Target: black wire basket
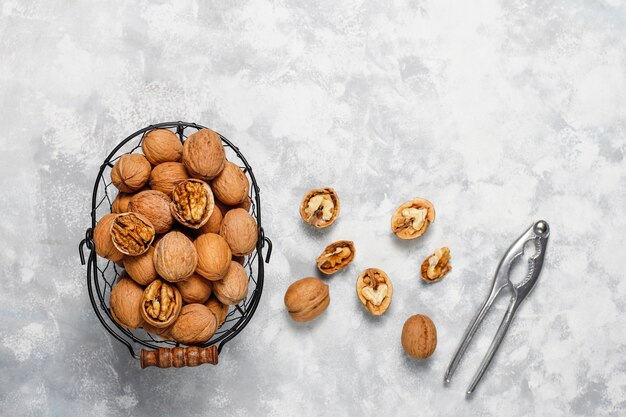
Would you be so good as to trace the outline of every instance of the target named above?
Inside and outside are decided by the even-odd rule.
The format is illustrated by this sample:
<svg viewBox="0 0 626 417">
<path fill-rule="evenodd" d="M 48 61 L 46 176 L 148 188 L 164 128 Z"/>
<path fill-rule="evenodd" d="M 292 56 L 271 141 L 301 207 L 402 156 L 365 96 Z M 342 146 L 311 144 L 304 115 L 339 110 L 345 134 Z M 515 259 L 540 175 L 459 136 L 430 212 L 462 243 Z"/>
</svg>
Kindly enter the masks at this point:
<svg viewBox="0 0 626 417">
<path fill-rule="evenodd" d="M 254 314 L 261 297 L 264 279 L 264 261 L 269 262 L 272 247 L 270 239 L 265 236 L 261 221 L 260 191 L 251 167 L 241 152 L 232 142 L 220 135 L 228 160 L 240 166 L 250 182 L 251 215 L 256 219 L 259 237 L 254 251 L 244 259 L 244 266 L 249 276 L 249 289 L 247 297 L 238 304 L 230 308 L 226 320 L 209 341 L 199 346 L 186 347 L 172 340 L 163 340 L 141 329 L 130 330 L 120 325 L 112 318 L 109 308 L 109 299 L 111 288 L 122 271 L 121 267 L 110 261 L 96 255 L 93 239 L 93 230 L 98 219 L 111 211 L 111 205 L 117 191 L 110 180 L 110 172 L 114 164 L 123 154 L 136 152 L 140 148 L 146 133 L 157 128 L 171 129 L 183 143 L 190 134 L 204 128 L 197 124 L 178 121 L 155 124 L 139 130 L 121 141 L 105 159 L 97 175 L 92 195 L 91 224 L 79 246 L 80 262 L 85 265 L 85 246 L 89 251 L 87 259 L 87 283 L 90 300 L 97 317 L 108 332 L 127 347 L 132 357 L 141 360 L 141 367 L 150 366 L 168 367 L 193 366 L 203 363 L 217 363 L 217 357 L 224 345 L 236 336 L 247 325 Z M 267 252 L 263 260 L 263 250 L 267 244 Z M 136 347 L 142 348 L 139 355 Z"/>
</svg>

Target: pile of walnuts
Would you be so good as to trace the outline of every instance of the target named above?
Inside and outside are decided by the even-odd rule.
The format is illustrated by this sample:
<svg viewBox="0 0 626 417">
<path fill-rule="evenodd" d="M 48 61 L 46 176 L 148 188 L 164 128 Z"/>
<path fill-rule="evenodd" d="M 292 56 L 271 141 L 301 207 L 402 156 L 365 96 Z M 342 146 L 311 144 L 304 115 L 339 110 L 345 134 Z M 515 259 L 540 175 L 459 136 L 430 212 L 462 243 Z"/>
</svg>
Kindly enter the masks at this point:
<svg viewBox="0 0 626 417">
<path fill-rule="evenodd" d="M 230 306 L 240 303 L 248 294 L 248 276 L 242 264 L 244 259 L 257 247 L 258 229 L 255 219 L 250 213 L 249 180 L 238 166 L 227 160 L 220 136 L 211 130 L 203 129 L 191 135 L 183 142 L 169 129 L 154 129 L 145 135 L 141 147 L 144 154 L 124 154 L 115 163 L 111 172 L 111 181 L 119 191 L 111 207 L 112 213 L 103 216 L 93 230 L 96 254 L 124 267 L 123 271 L 112 288 L 109 302 L 111 315 L 117 323 L 129 329 L 143 328 L 151 334 L 189 345 L 205 343 L 225 321 Z"/>
</svg>

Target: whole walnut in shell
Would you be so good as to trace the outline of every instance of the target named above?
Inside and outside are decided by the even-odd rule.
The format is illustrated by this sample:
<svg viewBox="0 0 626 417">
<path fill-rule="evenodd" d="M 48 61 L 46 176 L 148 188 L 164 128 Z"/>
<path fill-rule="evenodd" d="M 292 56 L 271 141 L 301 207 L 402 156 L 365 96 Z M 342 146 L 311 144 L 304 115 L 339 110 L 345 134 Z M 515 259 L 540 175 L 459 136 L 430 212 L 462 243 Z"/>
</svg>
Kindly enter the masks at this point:
<svg viewBox="0 0 626 417">
<path fill-rule="evenodd" d="M 220 230 L 220 234 L 227 242 L 233 255 L 241 256 L 250 254 L 255 249 L 258 237 L 258 227 L 256 221 L 248 212 L 240 208 L 228 210 L 222 221 Z"/>
<path fill-rule="evenodd" d="M 176 282 L 184 280 L 190 277 L 195 271 L 198 261 L 198 256 L 193 242 L 185 235 L 177 231 L 171 231 L 164 236 L 157 244 L 155 248 L 153 261 L 157 272 L 164 279 L 171 282 Z"/>
<path fill-rule="evenodd" d="M 222 303 L 214 296 L 209 298 L 209 300 L 204 305 L 211 310 L 215 316 L 217 320 L 218 327 L 222 325 L 225 321 L 228 314 L 229 309 L 229 305 Z"/>
<path fill-rule="evenodd" d="M 395 212 L 392 217 L 391 224 L 391 228 L 394 234 L 400 238 L 406 240 L 414 239 L 424 234 L 430 225 L 435 219 L 435 212 L 434 207 L 430 201 L 420 198 L 416 198 L 401 205 Z"/>
<path fill-rule="evenodd" d="M 110 231 L 113 243 L 118 250 L 126 255 L 135 256 L 141 255 L 147 251 L 155 237 L 155 232 L 154 228 L 148 219 L 144 216 L 138 213 L 127 212 L 115 215 Z"/>
<path fill-rule="evenodd" d="M 334 223 L 338 216 L 340 211 L 340 205 L 338 196 L 333 188 L 325 188 L 321 189 L 315 189 L 308 192 L 304 197 L 301 203 L 300 210 L 300 214 L 303 220 L 309 224 L 317 228 L 324 228 L 329 226 Z"/>
<path fill-rule="evenodd" d="M 111 235 L 111 228 L 117 214 L 110 213 L 103 216 L 96 225 L 93 232 L 93 237 L 96 253 L 100 256 L 117 263 L 121 262 L 125 255 L 117 249 L 113 243 Z"/>
<path fill-rule="evenodd" d="M 150 175 L 149 181 L 151 189 L 160 191 L 169 196 L 172 192 L 175 186 L 180 182 L 190 178 L 183 164 L 178 162 L 166 162 L 155 166 Z"/>
<path fill-rule="evenodd" d="M 113 286 L 111 290 L 109 302 L 111 315 L 117 323 L 127 328 L 132 329 L 138 328 L 144 321 L 141 314 L 141 307 L 144 289 L 124 274 L 122 274 Z"/>
<path fill-rule="evenodd" d="M 178 318 L 169 331 L 174 340 L 189 345 L 204 343 L 211 338 L 217 329 L 217 320 L 212 311 L 202 304 L 188 304 L 183 307 Z"/>
<path fill-rule="evenodd" d="M 201 233 L 199 234 L 208 233 L 212 233 L 219 234 L 223 218 L 221 210 L 215 205 L 214 208 L 206 223 L 197 230 Z"/>
<path fill-rule="evenodd" d="M 170 333 L 170 329 L 168 327 L 164 328 L 158 328 L 146 322 L 144 322 L 142 326 L 145 331 L 151 334 L 159 336 L 161 339 L 166 340 L 171 340 L 173 339 Z"/>
<path fill-rule="evenodd" d="M 198 256 L 198 263 L 196 268 L 196 272 L 208 280 L 214 281 L 222 279 L 228 270 L 230 265 L 232 254 L 228 243 L 219 235 L 211 233 L 207 233 L 199 236 L 194 243 Z"/>
<path fill-rule="evenodd" d="M 147 133 L 143 139 L 142 148 L 144 154 L 146 158 L 152 165 L 156 165 L 167 162 L 178 162 L 181 160 L 183 149 L 183 145 L 175 133 L 167 129 L 154 129 Z"/>
<path fill-rule="evenodd" d="M 123 261 L 125 270 L 132 279 L 139 284 L 144 286 L 148 285 L 157 278 L 157 272 L 153 262 L 154 252 L 154 247 L 151 246 L 144 254 L 137 256 L 126 256 Z"/>
<path fill-rule="evenodd" d="M 437 341 L 437 333 L 435 325 L 430 318 L 424 315 L 417 314 L 412 316 L 407 319 L 403 326 L 401 339 L 403 350 L 410 356 L 416 359 L 424 359 L 430 357 L 436 349 Z"/>
<path fill-rule="evenodd" d="M 157 234 L 164 234 L 171 230 L 174 220 L 170 208 L 171 199 L 162 192 L 154 190 L 147 190 L 140 192 L 133 196 L 128 206 L 129 211 L 139 213 L 145 216 L 152 224 Z"/>
<path fill-rule="evenodd" d="M 216 198 L 226 205 L 236 205 L 245 201 L 248 196 L 249 190 L 249 183 L 248 179 L 241 169 L 235 164 L 227 160 L 223 169 L 211 182 L 211 188 Z"/>
<path fill-rule="evenodd" d="M 213 292 L 220 302 L 229 305 L 234 305 L 239 303 L 247 296 L 248 290 L 248 275 L 243 267 L 238 263 L 234 261 L 231 261 L 226 275 L 220 280 L 213 282 Z"/>
<path fill-rule="evenodd" d="M 176 285 L 179 290 L 184 301 L 189 304 L 194 303 L 206 303 L 212 293 L 212 283 L 199 275 L 195 273 L 185 280 L 177 282 Z"/>
<path fill-rule="evenodd" d="M 142 154 L 124 154 L 115 163 L 111 171 L 111 178 L 112 182 L 121 192 L 130 193 L 137 191 L 143 187 L 147 183 L 151 173 L 151 166 L 147 159 Z"/>
<path fill-rule="evenodd" d="M 329 287 L 318 278 L 308 277 L 297 281 L 291 284 L 287 290 L 284 299 L 284 303 L 292 319 L 299 322 L 306 322 L 314 319 L 320 315 L 328 306 L 330 302 Z"/>
<path fill-rule="evenodd" d="M 202 129 L 188 137 L 183 146 L 183 162 L 189 174 L 195 178 L 206 180 L 210 180 L 216 177 L 223 169 L 226 161 L 225 151 L 220 136 L 215 132 L 209 129 Z"/>
<path fill-rule="evenodd" d="M 146 322 L 154 327 L 164 329 L 170 327 L 176 320 L 180 312 L 183 303 L 181 295 L 178 289 L 171 284 L 158 279 L 150 284 L 143 292 L 142 302 L 140 306 L 141 315 Z"/>
<path fill-rule="evenodd" d="M 195 179 L 188 179 L 177 184 L 172 192 L 172 200 L 170 204 L 170 209 L 173 216 L 180 224 L 193 229 L 197 229 L 203 226 L 209 219 L 214 209 L 214 201 L 213 194 L 208 184 L 201 180 Z"/>
<path fill-rule="evenodd" d="M 130 201 L 135 194 L 119 192 L 114 200 L 111 205 L 111 209 L 112 213 L 122 213 L 130 211 L 128 208 Z"/>
</svg>

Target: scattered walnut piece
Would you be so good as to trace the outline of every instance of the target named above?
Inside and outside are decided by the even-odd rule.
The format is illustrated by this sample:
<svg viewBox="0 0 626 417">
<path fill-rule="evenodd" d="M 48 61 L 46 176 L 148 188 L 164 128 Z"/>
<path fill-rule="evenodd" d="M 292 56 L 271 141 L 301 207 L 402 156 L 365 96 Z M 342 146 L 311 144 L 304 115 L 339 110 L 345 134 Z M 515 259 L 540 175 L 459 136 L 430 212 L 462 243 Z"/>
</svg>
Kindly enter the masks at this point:
<svg viewBox="0 0 626 417">
<path fill-rule="evenodd" d="M 317 259 L 317 266 L 320 271 L 325 274 L 332 274 L 346 267 L 354 258 L 355 254 L 355 250 L 353 242 L 343 240 L 332 243 L 326 247 L 324 251 Z"/>
<path fill-rule="evenodd" d="M 453 267 L 448 263 L 451 258 L 450 251 L 448 247 L 441 247 L 443 248 L 436 249 L 434 253 L 423 261 L 421 268 L 421 274 L 423 279 L 428 282 L 435 282 L 441 280 Z"/>
<path fill-rule="evenodd" d="M 317 228 L 322 228 L 330 226 L 337 218 L 340 209 L 339 200 L 335 191 L 331 188 L 325 188 L 312 190 L 306 194 L 302 201 L 300 209 L 300 213 L 303 220 Z"/>
</svg>

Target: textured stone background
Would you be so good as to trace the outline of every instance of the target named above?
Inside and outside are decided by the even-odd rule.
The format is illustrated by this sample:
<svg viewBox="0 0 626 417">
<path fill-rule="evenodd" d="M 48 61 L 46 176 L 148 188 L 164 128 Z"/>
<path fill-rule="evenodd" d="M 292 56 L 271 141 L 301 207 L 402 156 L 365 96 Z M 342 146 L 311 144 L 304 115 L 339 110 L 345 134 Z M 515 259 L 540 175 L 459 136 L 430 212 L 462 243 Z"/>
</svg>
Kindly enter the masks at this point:
<svg viewBox="0 0 626 417">
<path fill-rule="evenodd" d="M 626 232 L 626 6 L 624 1 L 395 1 L 382 3 L 357 1 L 272 2 L 4 0 L 0 5 L 1 236 L 0 347 L 0 415 L 130 415 L 309 415 L 617 416 L 626 414 L 625 256 Z M 123 346 L 106 333 L 95 318 L 87 297 L 85 270 L 78 262 L 77 245 L 89 223 L 91 189 L 101 160 L 127 134 L 152 122 L 185 119 L 208 125 L 235 141 L 253 165 L 262 189 L 265 229 L 276 245 L 261 304 L 251 324 L 223 350 L 220 366 L 175 370 L 141 370 Z M 466 401 L 464 391 L 490 341 L 507 300 L 489 319 L 449 387 L 442 386 L 442 375 L 467 323 L 488 291 L 497 262 L 510 242 L 539 217 L 551 222 L 552 235 L 542 279 L 521 310 L 475 398 Z M 285 289 L 294 280 L 314 273 L 314 258 L 328 242 L 341 238 L 355 240 L 358 256 L 348 271 L 328 279 L 333 302 L 321 318 L 303 326 L 290 321 L 281 303 Z M 416 195 L 430 198 L 437 208 L 437 222 L 421 240 L 402 243 L 389 234 L 389 218 L 395 206 Z M 313 232 L 301 223 L 296 208 L 307 189 L 330 185 L 337 189 L 342 202 L 341 218 L 329 231 Z M 391 309 L 381 318 L 371 318 L 359 304 L 353 289 L 358 272 L 371 265 L 385 269 L 396 288 Z M 403 320 L 417 312 L 430 315 L 438 326 L 439 344 L 432 359 L 419 363 L 404 357 L 399 341 Z M 444 281 L 427 287 L 418 278 L 418 263 L 437 246 L 446 244 L 452 249 L 454 269 Z"/>
</svg>

